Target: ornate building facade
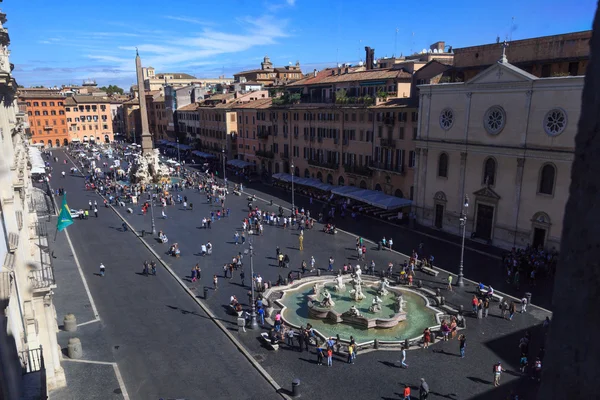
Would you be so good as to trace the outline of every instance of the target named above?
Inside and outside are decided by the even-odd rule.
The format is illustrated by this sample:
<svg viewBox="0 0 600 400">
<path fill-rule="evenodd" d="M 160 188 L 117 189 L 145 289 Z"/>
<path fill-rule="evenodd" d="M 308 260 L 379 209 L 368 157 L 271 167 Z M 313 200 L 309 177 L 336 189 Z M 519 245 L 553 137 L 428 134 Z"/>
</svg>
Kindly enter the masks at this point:
<svg viewBox="0 0 600 400">
<path fill-rule="evenodd" d="M 8 32 L 3 26 L 6 21 L 6 15 L 0 12 L 0 206 L 0 371 L 0 398 L 21 399 L 23 387 L 22 380 L 25 374 L 39 374 L 39 398 L 46 398 L 47 389 L 65 385 L 64 373 L 60 365 L 60 348 L 57 342 L 56 333 L 58 328 L 52 296 L 55 285 L 50 255 L 43 250 L 49 244 L 44 223 L 38 222 L 34 197 L 35 188 L 31 184 L 32 155 L 37 151 L 38 161 L 43 164 L 37 148 L 28 148 L 24 111 L 20 113 L 17 102 L 17 84 L 11 73 L 12 68 L 8 58 Z"/>
<path fill-rule="evenodd" d="M 582 76 L 546 78 L 539 78 L 510 64 L 504 55 L 502 59 L 467 82 L 420 86 L 420 112 L 417 139 L 417 173 L 415 178 L 416 192 L 414 208 L 418 223 L 456 234 L 461 233 L 460 216 L 464 210 L 467 216 L 466 232 L 468 236 L 505 248 L 523 247 L 528 244 L 549 248 L 559 248 L 574 152 L 574 142 L 581 105 L 581 94 L 584 80 Z M 466 196 L 469 206 L 464 208 Z"/>
</svg>

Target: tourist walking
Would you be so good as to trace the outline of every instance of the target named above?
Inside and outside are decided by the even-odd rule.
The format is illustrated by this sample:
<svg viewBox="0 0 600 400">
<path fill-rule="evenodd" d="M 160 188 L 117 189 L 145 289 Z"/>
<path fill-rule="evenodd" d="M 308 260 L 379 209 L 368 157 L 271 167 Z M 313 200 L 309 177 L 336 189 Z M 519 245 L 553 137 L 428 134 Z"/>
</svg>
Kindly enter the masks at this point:
<svg viewBox="0 0 600 400">
<path fill-rule="evenodd" d="M 486 298 L 483 303 L 483 311 L 484 317 L 488 317 L 489 309 L 490 305 L 490 301 L 489 298 L 486 297 Z"/>
<path fill-rule="evenodd" d="M 448 289 L 449 291 L 453 291 L 452 284 L 453 277 L 452 275 L 448 275 Z"/>
<path fill-rule="evenodd" d="M 241 285 L 243 288 L 245 285 L 245 274 L 243 268 L 240 273 Z"/>
<path fill-rule="evenodd" d="M 333 265 L 334 261 L 333 257 L 330 256 L 329 261 L 328 267 L 328 271 L 332 272 L 333 270 Z"/>
<path fill-rule="evenodd" d="M 98 211 L 97 207 L 94 207 L 94 213 L 96 218 L 98 218 Z"/>
<path fill-rule="evenodd" d="M 477 307 L 477 317 L 478 319 L 482 319 L 483 317 L 483 301 L 480 299 L 479 299 Z"/>
<path fill-rule="evenodd" d="M 426 400 L 428 397 L 430 390 L 428 385 L 424 378 L 421 378 L 421 383 L 419 389 L 420 400 Z"/>
<path fill-rule="evenodd" d="M 299 250 L 302 251 L 304 249 L 303 244 L 303 242 L 304 238 L 302 232 L 299 236 Z"/>
<path fill-rule="evenodd" d="M 505 371 L 502 367 L 501 364 L 500 360 L 496 365 L 495 363 L 493 367 L 494 381 L 494 386 L 496 386 L 496 387 L 500 385 L 500 381 L 501 373 Z"/>
<path fill-rule="evenodd" d="M 213 276 L 213 286 L 214 290 L 218 290 L 218 278 L 216 274 L 214 275 Z"/>
<path fill-rule="evenodd" d="M 332 366 L 332 361 L 333 351 L 331 347 L 330 346 L 327 350 L 327 364 L 329 367 Z"/>
<path fill-rule="evenodd" d="M 410 400 L 410 396 L 411 392 L 410 385 L 409 387 L 406 383 L 404 386 L 403 393 L 403 399 L 406 400 Z"/>
<path fill-rule="evenodd" d="M 514 315 L 516 311 L 516 305 L 514 301 L 511 301 L 510 305 L 509 306 L 509 320 L 512 320 Z"/>
<path fill-rule="evenodd" d="M 465 356 L 466 336 L 464 334 L 460 334 L 458 338 L 460 344 L 459 345 L 460 354 L 461 358 L 464 358 Z"/>
<path fill-rule="evenodd" d="M 105 273 L 105 267 L 103 263 L 101 263 L 99 269 L 100 267 L 100 276 L 103 277 L 104 277 Z"/>
<path fill-rule="evenodd" d="M 526 313 L 527 310 L 526 310 L 528 302 L 526 297 L 523 297 L 521 300 L 521 308 L 520 312 L 522 313 Z"/>
<path fill-rule="evenodd" d="M 425 328 L 425 329 L 423 332 L 423 348 L 426 349 L 429 347 L 429 344 L 431 340 L 431 332 L 429 328 Z"/>
<path fill-rule="evenodd" d="M 406 347 L 403 346 L 401 352 L 401 367 L 404 368 L 408 368 L 408 366 L 405 361 L 406 361 Z"/>
<path fill-rule="evenodd" d="M 317 365 L 323 365 L 323 349 L 321 347 L 317 347 Z"/>
</svg>

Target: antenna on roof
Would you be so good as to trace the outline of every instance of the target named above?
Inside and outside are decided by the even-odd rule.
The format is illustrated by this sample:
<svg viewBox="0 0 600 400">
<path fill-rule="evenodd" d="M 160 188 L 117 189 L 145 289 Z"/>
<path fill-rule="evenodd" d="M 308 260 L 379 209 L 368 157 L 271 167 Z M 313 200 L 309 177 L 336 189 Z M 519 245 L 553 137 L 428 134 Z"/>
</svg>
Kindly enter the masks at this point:
<svg viewBox="0 0 600 400">
<path fill-rule="evenodd" d="M 515 18 L 514 15 L 511 19 L 511 22 L 509 35 L 509 42 L 512 42 L 512 35 L 514 28 L 514 22 Z"/>
<path fill-rule="evenodd" d="M 415 54 L 413 52 L 414 44 L 414 40 L 415 34 L 416 33 L 412 32 L 411 51 L 410 49 L 411 54 Z"/>
<path fill-rule="evenodd" d="M 395 34 L 394 51 L 394 57 L 397 53 L 397 38 L 399 30 L 399 28 L 396 28 L 395 30 Z"/>
</svg>

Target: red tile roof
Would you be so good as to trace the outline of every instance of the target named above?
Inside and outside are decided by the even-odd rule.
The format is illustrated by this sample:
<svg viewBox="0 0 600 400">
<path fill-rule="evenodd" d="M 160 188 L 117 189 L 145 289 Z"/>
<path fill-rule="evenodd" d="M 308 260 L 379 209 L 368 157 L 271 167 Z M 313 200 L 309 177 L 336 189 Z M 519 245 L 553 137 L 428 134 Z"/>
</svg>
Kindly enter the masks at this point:
<svg viewBox="0 0 600 400">
<path fill-rule="evenodd" d="M 378 69 L 363 71 L 343 73 L 344 69 L 343 67 L 340 75 L 337 74 L 337 68 L 328 68 L 317 73 L 316 77 L 312 75 L 308 77 L 287 85 L 294 87 L 309 85 L 338 83 L 374 80 L 403 79 L 411 79 L 412 75 L 402 70 Z M 335 75 L 331 74 L 335 71 Z"/>
</svg>

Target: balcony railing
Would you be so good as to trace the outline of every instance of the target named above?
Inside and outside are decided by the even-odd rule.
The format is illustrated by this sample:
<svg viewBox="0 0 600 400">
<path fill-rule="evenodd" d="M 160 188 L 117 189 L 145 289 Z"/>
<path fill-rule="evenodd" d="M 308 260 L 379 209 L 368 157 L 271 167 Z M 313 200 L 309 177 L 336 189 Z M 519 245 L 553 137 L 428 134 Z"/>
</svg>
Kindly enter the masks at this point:
<svg viewBox="0 0 600 400">
<path fill-rule="evenodd" d="M 56 286 L 53 267 L 50 263 L 50 265 L 45 265 L 40 269 L 30 270 L 29 274 L 29 278 L 31 282 L 32 287 L 34 291 L 39 290 L 43 290 L 55 288 Z"/>
<path fill-rule="evenodd" d="M 273 151 L 260 150 L 256 150 L 255 154 L 258 157 L 273 159 L 274 159 L 275 156 Z"/>
<path fill-rule="evenodd" d="M 20 352 L 19 357 L 21 359 L 22 373 L 23 375 L 37 372 L 41 371 L 45 369 L 43 353 L 42 345 L 39 348 L 22 351 Z"/>
<path fill-rule="evenodd" d="M 268 132 L 264 131 L 259 131 L 257 134 L 258 139 L 268 139 L 269 136 Z"/>
<path fill-rule="evenodd" d="M 396 146 L 396 142 L 394 139 L 388 138 L 381 138 L 380 143 L 382 147 L 386 147 L 395 148 Z"/>
<path fill-rule="evenodd" d="M 45 127 L 44 125 L 44 130 L 51 130 L 54 128 L 51 126 L 46 125 Z"/>
<path fill-rule="evenodd" d="M 338 170 L 340 168 L 339 167 L 338 163 L 333 162 L 329 162 L 314 160 L 310 160 L 309 158 L 308 163 L 308 164 L 312 166 L 323 168 L 334 170 Z"/>
<path fill-rule="evenodd" d="M 403 165 L 393 166 L 392 163 L 387 163 L 374 161 L 370 163 L 370 167 L 375 169 L 388 171 L 403 174 L 405 173 L 405 166 Z"/>
<path fill-rule="evenodd" d="M 373 172 L 368 166 L 348 165 L 344 165 L 344 169 L 346 173 L 359 175 L 364 176 L 372 176 L 372 172 Z"/>
</svg>

